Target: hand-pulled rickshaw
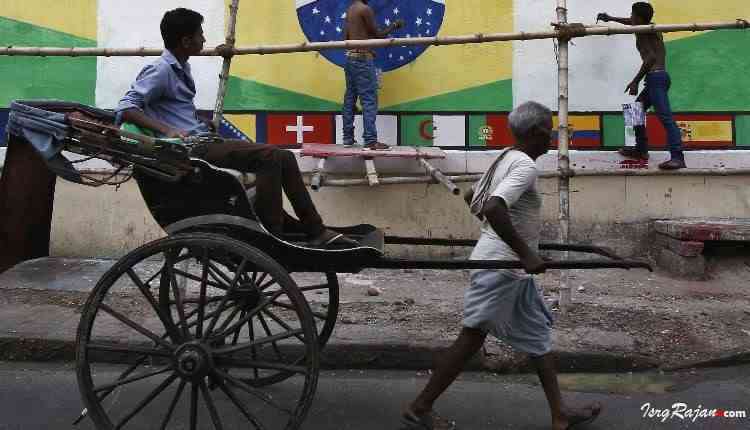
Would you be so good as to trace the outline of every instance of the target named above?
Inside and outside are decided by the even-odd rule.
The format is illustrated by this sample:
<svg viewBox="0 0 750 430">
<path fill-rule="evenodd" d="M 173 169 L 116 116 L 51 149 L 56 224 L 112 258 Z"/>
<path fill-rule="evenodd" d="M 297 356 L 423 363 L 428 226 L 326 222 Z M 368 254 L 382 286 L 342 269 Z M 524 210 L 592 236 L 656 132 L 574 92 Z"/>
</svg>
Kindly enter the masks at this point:
<svg viewBox="0 0 750 430">
<path fill-rule="evenodd" d="M 333 229 L 356 240 L 361 246 L 349 249 L 324 250 L 307 247 L 291 216 L 281 237 L 270 234 L 254 214 L 252 189 L 234 172 L 216 167 L 194 156 L 220 137 L 199 135 L 179 142 L 123 131 L 115 126 L 113 113 L 73 103 L 43 101 L 13 103 L 8 132 L 34 147 L 50 169 L 66 180 L 85 185 L 119 184 L 133 177 L 151 213 L 168 236 L 146 244 L 122 257 L 98 282 L 82 310 L 76 343 L 78 384 L 86 408 L 78 421 L 88 416 L 99 429 L 144 428 L 208 428 L 299 429 L 312 405 L 318 379 L 321 353 L 333 331 L 339 309 L 339 273 L 356 273 L 368 268 L 387 269 L 438 269 L 442 270 L 522 268 L 518 261 L 410 260 L 388 257 L 385 245 L 472 246 L 475 241 L 384 236 L 383 231 L 367 224 Z M 543 244 L 541 250 L 578 252 L 598 255 L 596 260 L 550 261 L 549 269 L 650 268 L 647 263 L 624 260 L 607 249 L 581 245 Z M 116 169 L 108 177 L 94 176 L 76 169 L 76 163 L 93 158 L 107 161 Z M 310 272 L 308 286 L 290 275 Z M 308 298 L 316 294 L 315 307 Z"/>
</svg>

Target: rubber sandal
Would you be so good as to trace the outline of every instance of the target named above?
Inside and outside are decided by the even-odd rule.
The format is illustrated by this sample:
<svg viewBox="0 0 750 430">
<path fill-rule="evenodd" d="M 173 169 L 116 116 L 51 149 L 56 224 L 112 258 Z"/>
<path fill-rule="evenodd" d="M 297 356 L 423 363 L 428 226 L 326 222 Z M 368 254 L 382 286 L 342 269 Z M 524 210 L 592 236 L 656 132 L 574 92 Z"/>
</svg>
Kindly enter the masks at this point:
<svg viewBox="0 0 750 430">
<path fill-rule="evenodd" d="M 411 411 L 406 411 L 402 414 L 401 421 L 402 426 L 399 430 L 456 430 L 456 425 L 454 421 L 450 421 L 441 417 L 436 412 L 431 412 L 420 417 Z"/>
<path fill-rule="evenodd" d="M 378 142 L 374 143 L 373 143 L 365 145 L 365 148 L 369 150 L 376 151 L 390 151 L 392 148 L 388 145 L 384 143 Z"/>
</svg>

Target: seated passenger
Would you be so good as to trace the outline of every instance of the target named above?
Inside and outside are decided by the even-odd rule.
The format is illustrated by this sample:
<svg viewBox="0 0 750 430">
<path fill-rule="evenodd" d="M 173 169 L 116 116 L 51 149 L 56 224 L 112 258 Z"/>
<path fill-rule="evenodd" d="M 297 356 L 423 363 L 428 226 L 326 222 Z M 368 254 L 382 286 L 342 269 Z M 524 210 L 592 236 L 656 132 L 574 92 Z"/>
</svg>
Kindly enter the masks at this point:
<svg viewBox="0 0 750 430">
<path fill-rule="evenodd" d="M 166 49 L 158 60 L 145 67 L 117 106 L 117 123 L 127 122 L 152 131 L 161 137 L 182 138 L 192 134 L 210 131 L 210 126 L 198 118 L 194 100 L 196 89 L 188 60 L 190 56 L 200 54 L 205 42 L 202 26 L 204 17 L 197 12 L 182 7 L 166 13 L 161 22 L 161 33 Z M 201 158 L 217 166 L 257 174 L 257 196 L 255 210 L 263 225 L 273 234 L 278 236 L 283 232 L 285 215 L 283 209 L 282 190 L 285 192 L 309 239 L 310 245 L 316 247 L 354 247 L 357 243 L 325 227 L 306 188 L 295 157 L 292 152 L 269 145 L 252 143 L 240 140 L 227 140 L 222 143 L 209 144 L 205 153 Z"/>
</svg>

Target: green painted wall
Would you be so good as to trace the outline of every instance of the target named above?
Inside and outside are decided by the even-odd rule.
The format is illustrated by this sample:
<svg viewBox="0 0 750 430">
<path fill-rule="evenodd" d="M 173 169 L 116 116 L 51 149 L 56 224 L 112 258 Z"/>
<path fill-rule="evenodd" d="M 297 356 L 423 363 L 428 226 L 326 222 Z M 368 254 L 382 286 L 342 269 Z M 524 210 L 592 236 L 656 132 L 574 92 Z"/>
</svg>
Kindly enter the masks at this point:
<svg viewBox="0 0 750 430">
<path fill-rule="evenodd" d="M 384 110 L 401 111 L 432 111 L 439 112 L 462 111 L 475 112 L 498 111 L 509 111 L 513 109 L 512 80 L 503 80 L 496 82 L 459 91 L 440 95 L 402 104 L 382 107 Z"/>
<path fill-rule="evenodd" d="M 672 78 L 673 84 L 670 95 L 673 110 L 678 112 L 703 111 L 750 111 L 750 31 L 725 30 L 710 32 L 668 43 L 668 70 Z"/>
<path fill-rule="evenodd" d="M 739 115 L 735 117 L 736 138 L 736 145 L 739 147 L 750 148 L 750 115 Z"/>
<path fill-rule="evenodd" d="M 0 107 L 7 107 L 12 100 L 37 98 L 75 101 L 91 105 L 95 104 L 96 68 L 96 57 L 72 58 L 62 57 L 52 58 L 0 56 Z M 95 41 L 76 37 L 71 35 L 0 17 L 0 41 L 3 45 L 64 47 L 69 46 L 96 47 Z"/>
<path fill-rule="evenodd" d="M 252 81 L 230 76 L 225 106 L 226 110 L 254 110 L 277 111 L 334 111 L 341 110 L 341 104 L 334 103 L 329 101 Z"/>
<path fill-rule="evenodd" d="M 607 114 L 603 116 L 603 146 L 607 148 L 616 148 L 623 147 L 625 143 L 625 139 L 624 118 L 622 114 Z"/>
</svg>

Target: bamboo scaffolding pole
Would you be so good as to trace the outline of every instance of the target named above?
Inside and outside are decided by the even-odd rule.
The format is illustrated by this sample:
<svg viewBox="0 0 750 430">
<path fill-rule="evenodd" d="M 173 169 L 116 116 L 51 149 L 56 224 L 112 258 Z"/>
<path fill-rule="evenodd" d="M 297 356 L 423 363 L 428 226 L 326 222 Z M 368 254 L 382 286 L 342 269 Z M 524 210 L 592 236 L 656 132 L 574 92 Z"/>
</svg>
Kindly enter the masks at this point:
<svg viewBox="0 0 750 430">
<path fill-rule="evenodd" d="M 366 169 L 366 176 L 368 183 L 371 187 L 376 186 L 381 184 L 377 171 L 375 167 L 374 160 L 370 158 L 367 158 L 364 160 Z"/>
<path fill-rule="evenodd" d="M 226 56 L 223 60 L 216 103 L 212 121 L 215 130 L 218 132 L 222 115 L 224 110 L 224 104 L 228 83 L 232 59 L 232 56 Z M 235 44 L 236 24 L 239 5 L 239 0 L 233 0 L 229 7 L 230 11 L 229 20 L 225 43 L 228 48 L 234 48 Z"/>
<path fill-rule="evenodd" d="M 318 192 L 322 185 L 321 186 L 325 173 L 325 166 L 327 159 L 325 158 L 320 158 L 316 167 L 313 172 L 312 179 L 310 183 L 311 189 Z"/>
<path fill-rule="evenodd" d="M 428 161 L 423 158 L 419 158 L 420 162 L 430 176 L 434 179 L 439 183 L 443 184 L 453 195 L 459 195 L 461 191 L 455 184 L 454 182 L 438 169 L 431 165 Z"/>
<path fill-rule="evenodd" d="M 734 21 L 720 22 L 636 26 L 596 26 L 588 27 L 582 26 L 566 27 L 559 30 L 549 31 L 480 34 L 437 37 L 400 38 L 322 42 L 305 42 L 292 44 L 270 45 L 262 45 L 246 47 L 236 47 L 231 51 L 231 55 L 262 55 L 320 51 L 334 49 L 353 49 L 404 46 L 431 45 L 435 46 L 502 42 L 506 41 L 556 39 L 561 37 L 574 38 L 593 36 L 607 36 L 629 34 L 652 33 L 697 32 L 724 29 L 749 29 L 750 25 L 746 19 L 738 19 Z M 133 48 L 79 48 L 27 47 L 8 46 L 0 48 L 0 56 L 51 56 L 82 57 L 99 56 L 108 57 L 131 56 L 139 57 L 160 56 L 164 49 L 143 47 Z M 202 50 L 199 56 L 225 56 L 229 51 L 218 52 L 215 47 Z"/>
<path fill-rule="evenodd" d="M 568 120 L 569 122 L 569 48 L 570 38 L 561 35 L 558 39 L 558 83 L 559 89 L 558 108 L 559 130 L 558 157 L 558 169 L 560 173 L 558 194 L 559 198 L 559 222 L 560 226 L 559 241 L 564 244 L 569 243 L 570 209 L 570 173 L 569 145 L 570 137 Z M 561 313 L 565 316 L 572 300 L 569 279 L 567 271 L 561 271 L 559 290 L 560 295 L 559 302 Z M 558 0 L 557 15 L 559 28 L 564 28 L 568 25 L 567 16 L 567 0 Z M 565 251 L 562 256 L 563 261 L 568 261 L 569 253 Z"/>
<path fill-rule="evenodd" d="M 723 177 L 740 176 L 750 176 L 750 169 L 687 169 L 672 171 L 630 170 L 593 170 L 573 171 L 569 172 L 573 178 L 598 177 L 654 177 L 673 176 L 694 177 L 717 176 Z M 380 185 L 396 185 L 441 184 L 436 179 L 430 176 L 407 176 L 403 177 L 379 177 Z M 365 179 L 353 178 L 337 178 L 333 176 L 326 176 L 321 179 L 320 187 L 342 187 L 369 186 L 369 181 Z M 475 183 L 481 179 L 482 174 L 468 174 L 464 175 L 446 175 L 447 179 L 456 184 L 461 183 Z M 547 179 L 559 179 L 562 175 L 560 171 L 542 172 L 538 178 Z"/>
</svg>

